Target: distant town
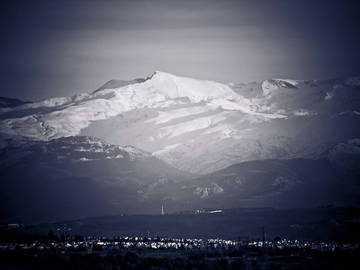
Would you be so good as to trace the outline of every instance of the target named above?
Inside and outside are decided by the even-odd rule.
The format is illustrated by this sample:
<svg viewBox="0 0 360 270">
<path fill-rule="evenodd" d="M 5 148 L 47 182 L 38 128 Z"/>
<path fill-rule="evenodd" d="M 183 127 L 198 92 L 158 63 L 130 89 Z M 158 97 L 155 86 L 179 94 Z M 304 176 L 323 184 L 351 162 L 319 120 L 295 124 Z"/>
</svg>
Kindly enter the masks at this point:
<svg viewBox="0 0 360 270">
<path fill-rule="evenodd" d="M 182 238 L 144 237 L 118 237 L 110 238 L 102 237 L 98 238 L 77 236 L 71 237 L 67 240 L 63 240 L 51 241 L 50 239 L 44 240 L 38 240 L 31 242 L 0 243 L 0 251 L 13 250 L 26 250 L 41 251 L 50 250 L 58 252 L 62 254 L 83 253 L 105 253 L 118 250 L 130 249 L 173 250 L 188 250 L 225 249 L 248 248 L 279 249 L 303 249 L 328 252 L 328 251 L 351 250 L 355 250 L 360 248 L 360 244 L 350 243 L 325 242 L 319 241 L 305 241 L 282 239 L 276 239 L 272 241 L 260 241 L 227 240 L 218 238 L 210 239 Z"/>
<path fill-rule="evenodd" d="M 7 241 L 1 240 L 0 247 L 0 269 L 97 269 L 101 270 L 116 269 L 290 269 L 331 269 L 338 269 L 342 266 L 346 269 L 357 269 L 353 267 L 358 260 L 360 253 L 359 243 L 347 243 L 316 241 L 305 241 L 282 239 L 233 240 L 216 238 L 209 239 L 191 238 L 181 238 L 121 236 L 109 238 L 105 237 L 88 237 L 71 235 L 71 228 L 64 226 L 58 229 L 56 233 L 50 232 L 46 235 L 35 234 L 31 235 L 13 235 L 13 239 Z M 10 229 L 6 229 L 10 234 L 16 232 L 16 225 L 12 224 Z"/>
</svg>

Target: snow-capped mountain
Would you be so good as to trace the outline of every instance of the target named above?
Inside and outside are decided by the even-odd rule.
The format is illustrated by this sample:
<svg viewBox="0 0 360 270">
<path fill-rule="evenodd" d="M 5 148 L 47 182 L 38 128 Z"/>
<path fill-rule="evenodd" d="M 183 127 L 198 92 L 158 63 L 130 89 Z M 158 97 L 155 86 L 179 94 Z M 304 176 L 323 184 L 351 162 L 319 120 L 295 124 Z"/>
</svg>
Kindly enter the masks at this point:
<svg viewBox="0 0 360 270">
<path fill-rule="evenodd" d="M 327 149 L 337 144 L 352 139 L 360 138 L 360 86 L 358 77 L 320 81 L 273 79 L 245 84 L 225 84 L 182 77 L 162 72 L 155 72 L 151 77 L 129 81 L 110 81 L 96 91 L 67 98 L 54 98 L 3 109 L 0 115 L 0 129 L 3 146 L 7 139 L 43 141 L 77 135 L 95 136 L 115 145 L 132 145 L 149 152 L 177 168 L 194 173 L 209 173 L 240 162 L 270 158 L 285 159 L 301 157 L 317 157 Z"/>
<path fill-rule="evenodd" d="M 156 72 L 148 78 L 129 81 L 112 80 L 93 92 L 66 98 L 54 98 L 3 109 L 0 114 L 0 130 L 3 147 L 8 139 L 41 141 L 79 135 L 94 136 L 116 145 L 131 145 L 149 152 L 177 168 L 194 173 L 209 173 L 240 162 L 272 158 L 281 159 L 304 157 L 318 158 L 320 154 L 337 144 L 352 139 L 360 138 L 360 77 L 319 81 L 315 80 L 307 81 L 303 80 L 273 79 L 245 84 L 225 84 L 182 77 L 162 72 Z"/>
<path fill-rule="evenodd" d="M 323 204 L 359 204 L 358 179 L 360 175 L 360 86 L 358 77 L 318 81 L 272 79 L 244 84 L 225 84 L 175 76 L 164 72 L 156 72 L 148 78 L 129 81 L 112 80 L 95 91 L 70 97 L 60 97 L 30 103 L 2 98 L 0 113 L 0 202 L 2 209 L 0 219 L 10 221 L 27 220 L 31 222 L 85 216 L 124 213 L 158 213 L 162 203 L 166 204 L 167 212 L 206 208 L 255 206 L 298 207 L 317 206 Z M 45 203 L 53 206 L 44 208 Z M 197 176 L 188 172 L 205 175 Z"/>
<path fill-rule="evenodd" d="M 168 74 L 160 72 L 155 72 L 152 76 L 142 81 L 138 80 L 133 83 L 108 83 L 98 90 L 90 94 L 86 94 L 75 96 L 71 98 L 54 98 L 18 107 L 13 111 L 5 115 L 7 121 L 2 121 L 1 130 L 4 134 L 27 137 L 37 140 L 46 140 L 69 136 L 78 135 L 81 130 L 89 126 L 92 121 L 106 120 L 110 118 L 130 111 L 148 108 L 165 108 L 170 106 L 184 103 L 183 98 L 188 102 L 193 103 L 199 103 L 203 101 L 214 102 L 224 102 L 224 104 L 237 104 L 230 101 L 238 96 L 228 87 L 219 83 L 209 82 L 203 82 L 196 80 L 185 78 L 181 78 Z M 106 85 L 113 87 L 117 88 L 108 89 Z M 18 126 L 22 126 L 22 131 L 18 130 Z M 24 110 L 27 111 L 24 115 Z"/>
</svg>

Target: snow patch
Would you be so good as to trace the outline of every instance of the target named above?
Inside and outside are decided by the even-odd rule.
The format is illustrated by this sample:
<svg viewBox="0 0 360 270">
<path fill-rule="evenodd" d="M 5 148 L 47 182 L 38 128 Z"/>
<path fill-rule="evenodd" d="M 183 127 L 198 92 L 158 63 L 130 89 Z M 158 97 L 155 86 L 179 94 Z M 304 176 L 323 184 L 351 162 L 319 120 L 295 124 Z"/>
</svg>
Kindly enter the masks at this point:
<svg viewBox="0 0 360 270">
<path fill-rule="evenodd" d="M 333 98 L 335 94 L 335 92 L 333 91 L 329 92 L 326 92 L 325 99 L 324 97 L 325 100 L 329 100 Z"/>
<path fill-rule="evenodd" d="M 78 160 L 84 162 L 91 161 L 94 159 L 89 159 L 85 157 L 83 157 Z"/>
<path fill-rule="evenodd" d="M 299 109 L 301 110 L 294 111 L 293 115 L 294 114 L 296 116 L 308 116 L 317 115 L 315 114 L 317 113 L 313 112 L 303 109 Z"/>
</svg>

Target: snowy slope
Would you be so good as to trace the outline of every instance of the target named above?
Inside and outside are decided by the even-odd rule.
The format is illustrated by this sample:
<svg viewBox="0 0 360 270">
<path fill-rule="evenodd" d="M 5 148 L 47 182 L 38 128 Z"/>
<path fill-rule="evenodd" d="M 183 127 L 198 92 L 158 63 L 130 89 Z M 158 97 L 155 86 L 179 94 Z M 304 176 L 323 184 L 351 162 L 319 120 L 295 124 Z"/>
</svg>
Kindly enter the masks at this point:
<svg viewBox="0 0 360 270">
<path fill-rule="evenodd" d="M 179 169 L 195 173 L 209 173 L 240 162 L 266 159 L 317 158 L 328 149 L 351 139 L 360 138 L 360 89 L 358 77 L 320 81 L 308 80 L 272 79 L 244 84 L 223 84 L 215 82 L 182 77 L 163 72 L 156 72 L 150 77 L 128 81 L 113 80 L 107 83 L 94 92 L 63 98 L 55 98 L 21 105 L 0 113 L 0 130 L 3 147 L 7 143 L 6 139 L 10 138 L 19 141 L 34 140 L 47 141 L 53 139 L 78 135 L 95 136 L 115 145 L 131 145 L 149 152 Z"/>
<path fill-rule="evenodd" d="M 161 72 L 155 72 L 152 76 L 143 81 L 138 80 L 134 83 L 119 87 L 109 89 L 105 88 L 90 94 L 78 95 L 71 98 L 54 98 L 22 106 L 16 108 L 14 113 L 15 117 L 11 117 L 0 122 L 0 130 L 3 134 L 7 134 L 13 136 L 22 136 L 37 140 L 46 140 L 63 137 L 76 135 L 93 121 L 104 120 L 132 110 L 144 108 L 162 108 L 185 102 L 180 99 L 185 98 L 187 102 L 194 103 L 206 102 L 215 107 L 221 107 L 228 108 L 232 110 L 249 110 L 247 104 L 243 104 L 241 97 L 234 92 L 227 86 L 219 83 L 207 81 L 203 81 L 187 78 L 177 77 L 167 73 Z M 18 117 L 21 114 L 21 110 L 28 110 L 31 109 L 37 109 L 29 114 Z"/>
</svg>

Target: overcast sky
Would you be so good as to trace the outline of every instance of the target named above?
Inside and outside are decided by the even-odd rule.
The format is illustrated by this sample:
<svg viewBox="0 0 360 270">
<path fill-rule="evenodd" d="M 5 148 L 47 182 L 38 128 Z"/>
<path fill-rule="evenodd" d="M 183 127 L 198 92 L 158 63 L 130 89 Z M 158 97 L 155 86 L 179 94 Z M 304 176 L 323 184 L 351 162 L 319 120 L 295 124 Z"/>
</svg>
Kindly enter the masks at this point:
<svg viewBox="0 0 360 270">
<path fill-rule="evenodd" d="M 179 1 L 147 0 L 118 1 L 114 0 L 96 0 L 4 1 L 0 1 L 0 27 L 1 35 L 0 52 L 1 96 L 33 100 L 55 96 L 66 96 L 95 89 L 110 79 L 130 79 L 149 76 L 155 69 L 181 75 L 227 82 L 245 82 L 275 77 L 306 79 L 337 77 L 360 74 L 360 13 L 358 1 L 274 0 L 183 0 Z"/>
</svg>

